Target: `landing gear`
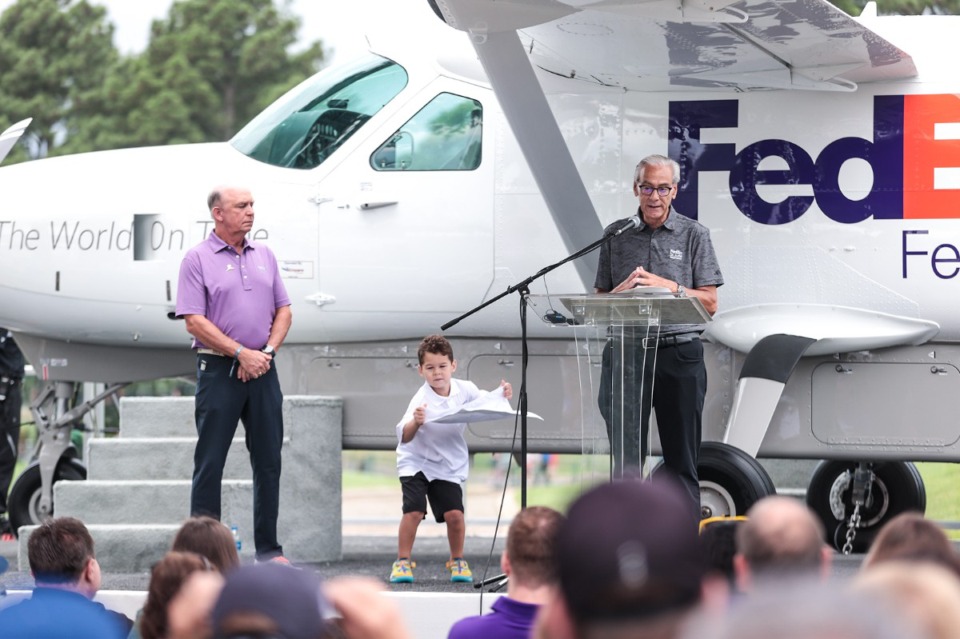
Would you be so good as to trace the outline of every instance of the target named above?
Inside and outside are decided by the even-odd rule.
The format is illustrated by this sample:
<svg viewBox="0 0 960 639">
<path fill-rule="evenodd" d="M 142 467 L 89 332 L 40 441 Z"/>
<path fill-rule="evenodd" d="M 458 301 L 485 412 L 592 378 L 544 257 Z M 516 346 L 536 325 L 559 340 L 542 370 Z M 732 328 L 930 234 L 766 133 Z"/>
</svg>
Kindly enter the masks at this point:
<svg viewBox="0 0 960 639">
<path fill-rule="evenodd" d="M 39 462 L 35 462 L 26 468 L 16 482 L 9 496 L 9 518 L 15 533 L 22 525 L 34 525 L 52 516 L 53 512 L 53 502 L 51 497 L 49 509 L 45 509 L 41 506 L 42 498 L 42 486 L 40 466 Z M 87 474 L 85 466 L 75 458 L 62 458 L 56 468 L 52 481 L 67 480 L 85 480 Z"/>
<path fill-rule="evenodd" d="M 702 442 L 700 450 L 698 469 L 700 486 L 701 518 L 742 515 L 757 501 L 767 496 L 776 494 L 776 488 L 770 476 L 755 458 L 738 448 L 719 442 Z"/>
<path fill-rule="evenodd" d="M 707 518 L 744 515 L 753 504 L 764 497 L 776 494 L 775 485 L 763 466 L 754 458 L 739 448 L 720 442 L 702 442 L 699 455 L 698 472 L 700 489 L 701 519 Z M 661 460 L 652 470 L 652 474 L 657 472 L 664 466 Z"/>
<path fill-rule="evenodd" d="M 70 440 L 71 431 L 75 428 L 84 429 L 83 419 L 97 404 L 124 387 L 126 383 L 113 384 L 92 399 L 81 403 L 77 401 L 79 383 L 64 381 L 46 382 L 37 397 L 31 403 L 31 409 L 38 432 L 37 442 L 30 459 L 30 464 L 17 480 L 12 489 L 8 501 L 8 510 L 15 533 L 20 526 L 37 524 L 53 516 L 53 483 L 59 479 L 81 480 L 86 478 L 86 468 L 76 459 L 77 453 Z"/>
<path fill-rule="evenodd" d="M 825 526 L 828 542 L 845 553 L 866 551 L 879 530 L 885 523 L 900 513 L 911 511 L 925 512 L 926 502 L 925 490 L 922 479 L 915 465 L 909 462 L 892 461 L 882 462 L 860 462 L 827 460 L 816 467 L 807 490 L 807 504 L 819 517 Z"/>
</svg>

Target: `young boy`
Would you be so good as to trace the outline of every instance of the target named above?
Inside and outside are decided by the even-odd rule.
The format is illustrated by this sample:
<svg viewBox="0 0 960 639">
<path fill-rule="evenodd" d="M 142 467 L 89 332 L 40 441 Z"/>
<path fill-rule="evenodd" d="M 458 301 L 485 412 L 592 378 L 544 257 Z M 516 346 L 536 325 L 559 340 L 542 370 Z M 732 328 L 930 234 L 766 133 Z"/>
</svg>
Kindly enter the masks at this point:
<svg viewBox="0 0 960 639">
<path fill-rule="evenodd" d="M 403 494 L 403 514 L 399 528 L 398 557 L 391 570 L 390 583 L 413 583 L 411 555 L 418 525 L 426 516 L 427 500 L 438 523 L 446 522 L 451 559 L 445 563 L 453 582 L 473 582 L 472 572 L 463 557 L 465 530 L 462 485 L 468 474 L 468 450 L 464 435 L 466 423 L 431 423 L 430 416 L 456 409 L 481 396 L 484 392 L 471 382 L 451 378 L 457 366 L 449 340 L 440 335 L 432 335 L 425 338 L 418 347 L 418 372 L 426 381 L 412 399 L 403 418 L 396 426 L 399 443 L 397 449 L 397 466 Z M 512 386 L 503 380 L 501 386 L 507 400 L 512 396 Z"/>
</svg>

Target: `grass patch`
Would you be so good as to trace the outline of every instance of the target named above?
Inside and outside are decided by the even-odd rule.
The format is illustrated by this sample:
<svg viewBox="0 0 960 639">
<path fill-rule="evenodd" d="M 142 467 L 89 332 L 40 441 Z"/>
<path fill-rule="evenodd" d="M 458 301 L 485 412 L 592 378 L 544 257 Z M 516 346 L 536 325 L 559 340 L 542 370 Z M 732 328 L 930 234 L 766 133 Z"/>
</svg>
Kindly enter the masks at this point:
<svg viewBox="0 0 960 639">
<path fill-rule="evenodd" d="M 528 486 L 527 501 L 527 506 L 546 506 L 565 513 L 568 506 L 582 493 L 579 482 L 546 486 Z M 518 504 L 521 500 L 521 489 L 515 489 L 514 497 Z"/>
<path fill-rule="evenodd" d="M 942 522 L 960 522 L 960 464 L 946 463 L 923 462 L 916 464 L 924 483 L 927 497 L 926 518 Z M 960 540 L 960 530 L 947 530 L 948 535 L 951 539 Z"/>
<path fill-rule="evenodd" d="M 388 476 L 383 474 L 354 470 L 344 470 L 342 476 L 343 486 L 343 490 L 358 489 L 385 488 L 395 487 L 399 496 L 400 492 L 400 485 L 397 476 Z"/>
</svg>

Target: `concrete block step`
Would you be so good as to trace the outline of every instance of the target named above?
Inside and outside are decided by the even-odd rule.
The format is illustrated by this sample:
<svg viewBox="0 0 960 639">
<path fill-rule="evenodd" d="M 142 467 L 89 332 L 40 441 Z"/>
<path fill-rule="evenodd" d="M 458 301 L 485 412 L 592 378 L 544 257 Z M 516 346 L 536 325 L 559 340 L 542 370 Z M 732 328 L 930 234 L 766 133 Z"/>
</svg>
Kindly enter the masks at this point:
<svg viewBox="0 0 960 639">
<path fill-rule="evenodd" d="M 104 571 L 125 573 L 145 572 L 167 552 L 178 527 L 189 511 L 189 491 L 196 437 L 193 422 L 193 398 L 122 398 L 121 403 L 121 437 L 89 440 L 85 462 L 88 468 L 87 482 L 58 482 L 54 488 L 56 515 L 73 515 L 87 523 L 95 539 L 98 559 Z M 342 401 L 336 397 L 287 396 L 283 406 L 285 432 L 277 535 L 287 557 L 296 562 L 324 562 L 342 559 L 341 492 Z M 224 474 L 222 522 L 237 525 L 242 542 L 241 556 L 248 559 L 254 555 L 251 469 L 241 427 L 229 453 Z M 32 527 L 23 527 L 19 540 L 19 561 L 22 570 L 29 570 L 26 545 Z M 163 520 L 156 523 L 132 523 L 145 520 Z"/>
<path fill-rule="evenodd" d="M 191 479 L 193 472 L 193 458 L 197 437 L 180 437 L 127 439 L 128 438 L 99 438 L 88 441 L 86 464 L 88 471 L 88 479 L 101 480 L 144 480 L 148 479 L 163 480 Z M 224 479 L 250 479 L 252 475 L 249 458 L 244 439 L 240 437 L 233 440 L 227 459 L 224 471 Z M 290 438 L 285 436 L 282 449 L 289 448 Z"/>
<path fill-rule="evenodd" d="M 89 525 L 108 524 L 162 524 L 179 525 L 189 516 L 191 484 L 190 480 L 153 480 L 120 482 L 105 480 L 89 480 L 85 481 L 60 481 L 53 486 L 56 515 L 77 517 Z M 239 525 L 249 519 L 253 500 L 252 480 L 223 480 L 222 485 L 222 521 L 229 525 L 235 523 Z"/>
<path fill-rule="evenodd" d="M 195 416 L 195 402 L 193 397 L 123 397 L 120 401 L 120 438 L 176 437 L 196 437 Z"/>
</svg>

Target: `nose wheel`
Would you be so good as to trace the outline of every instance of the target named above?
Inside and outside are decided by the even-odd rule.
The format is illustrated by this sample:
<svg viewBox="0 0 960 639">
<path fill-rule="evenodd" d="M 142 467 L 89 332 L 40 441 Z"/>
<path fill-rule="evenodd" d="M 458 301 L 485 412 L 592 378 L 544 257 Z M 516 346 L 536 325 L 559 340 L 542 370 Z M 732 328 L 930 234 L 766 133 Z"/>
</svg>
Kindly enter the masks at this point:
<svg viewBox="0 0 960 639">
<path fill-rule="evenodd" d="M 848 521 L 854 511 L 854 473 L 858 468 L 870 470 L 866 502 L 859 509 L 860 522 L 852 542 L 852 552 L 865 552 L 879 530 L 888 521 L 899 514 L 909 511 L 924 512 L 926 504 L 925 488 L 919 472 L 913 463 L 897 461 L 875 462 L 862 462 L 835 460 L 828 460 L 820 463 L 815 469 L 807 490 L 807 504 L 820 518 L 835 548 L 841 551 L 847 540 Z"/>
<path fill-rule="evenodd" d="M 739 448 L 720 442 L 702 442 L 698 464 L 698 474 L 700 489 L 701 519 L 712 517 L 744 515 L 753 504 L 764 497 L 776 494 L 775 485 L 766 470 L 756 459 Z M 663 464 L 662 460 L 652 472 L 656 472 Z"/>
</svg>

